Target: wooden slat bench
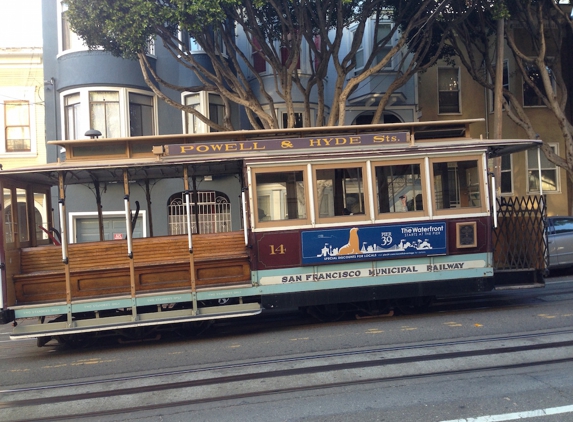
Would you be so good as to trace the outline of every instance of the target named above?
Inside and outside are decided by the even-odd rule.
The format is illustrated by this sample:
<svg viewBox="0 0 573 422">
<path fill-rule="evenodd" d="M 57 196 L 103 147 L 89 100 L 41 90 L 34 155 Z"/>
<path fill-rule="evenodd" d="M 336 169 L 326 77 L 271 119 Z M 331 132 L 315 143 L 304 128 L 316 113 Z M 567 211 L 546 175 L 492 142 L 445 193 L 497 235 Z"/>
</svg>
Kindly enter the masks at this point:
<svg viewBox="0 0 573 422">
<path fill-rule="evenodd" d="M 125 241 L 105 241 L 69 245 L 68 251 L 72 300 L 111 295 L 130 294 L 130 265 Z M 136 292 L 149 292 L 161 290 L 190 288 L 190 265 L 187 235 L 134 239 L 133 244 L 133 256 L 136 288 Z M 250 281 L 249 253 L 245 245 L 242 231 L 225 233 L 193 235 L 193 247 L 197 289 L 232 284 L 243 284 Z M 65 270 L 60 247 L 51 245 L 21 249 L 21 273 L 14 276 L 16 296 L 18 304 L 24 304 L 45 301 L 65 301 Z"/>
</svg>

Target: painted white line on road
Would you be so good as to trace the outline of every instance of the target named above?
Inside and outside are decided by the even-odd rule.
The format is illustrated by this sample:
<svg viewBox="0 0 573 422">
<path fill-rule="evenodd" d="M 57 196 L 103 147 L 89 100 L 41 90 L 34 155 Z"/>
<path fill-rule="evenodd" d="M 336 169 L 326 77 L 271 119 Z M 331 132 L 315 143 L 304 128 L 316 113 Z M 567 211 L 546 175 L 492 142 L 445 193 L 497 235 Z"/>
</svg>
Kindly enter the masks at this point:
<svg viewBox="0 0 573 422">
<path fill-rule="evenodd" d="M 495 415 L 489 415 L 472 418 L 466 418 L 444 421 L 439 422 L 498 422 L 521 419 L 544 416 L 568 413 L 573 413 L 573 405 L 569 405 L 565 406 L 551 408 L 520 412 Z"/>
</svg>

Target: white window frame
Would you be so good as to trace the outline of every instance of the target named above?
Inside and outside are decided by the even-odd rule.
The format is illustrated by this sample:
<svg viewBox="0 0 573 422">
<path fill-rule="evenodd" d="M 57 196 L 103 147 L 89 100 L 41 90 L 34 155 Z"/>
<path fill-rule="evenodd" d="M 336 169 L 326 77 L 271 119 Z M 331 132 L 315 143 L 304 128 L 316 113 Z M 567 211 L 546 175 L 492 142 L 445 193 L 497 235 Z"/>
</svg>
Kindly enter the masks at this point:
<svg viewBox="0 0 573 422">
<path fill-rule="evenodd" d="M 533 171 L 538 178 L 539 172 L 537 157 L 538 149 L 531 149 L 526 151 L 526 158 L 525 156 L 526 164 L 526 171 L 525 176 L 527 185 L 526 188 L 528 194 L 539 194 L 539 189 L 533 191 L 530 187 L 529 173 Z M 556 190 L 551 190 L 543 188 L 543 194 L 557 194 L 561 193 L 560 173 L 560 168 L 554 164 L 549 162 L 542 151 L 538 152 L 541 156 L 542 164 L 541 171 L 546 171 L 551 170 L 555 171 Z M 553 150 L 555 154 L 559 154 L 559 143 L 547 143 Z M 529 154 L 534 154 L 534 159 L 535 167 L 529 168 Z M 547 161 L 552 167 L 543 167 L 543 160 Z"/>
<path fill-rule="evenodd" d="M 354 75 L 359 74 L 364 69 L 364 65 L 374 48 L 373 40 L 377 38 L 378 27 L 375 18 L 371 18 L 366 23 L 364 30 L 363 38 L 355 57 L 360 53 L 362 54 L 362 66 L 356 66 L 354 70 Z M 399 52 L 391 58 L 391 60 L 379 72 L 384 72 L 393 71 L 399 57 Z M 358 26 L 354 26 L 349 29 L 350 33 L 348 47 L 348 51 L 350 51 L 357 27 Z M 396 34 L 394 34 L 384 47 L 390 48 L 390 49 L 394 47 L 396 43 Z M 377 23 L 380 25 L 390 25 L 390 31 L 392 31 L 394 24 L 391 20 L 382 20 Z M 373 65 L 377 64 L 374 60 Z"/>
<path fill-rule="evenodd" d="M 0 87 L 0 155 L 12 158 L 24 157 L 25 158 L 37 156 L 37 144 L 38 140 L 37 136 L 36 107 L 35 87 L 24 86 L 20 87 L 12 86 L 14 87 Z M 30 141 L 30 151 L 16 151 L 14 152 L 6 151 L 6 133 L 5 110 L 5 102 L 11 102 L 14 101 L 27 101 L 29 105 L 29 119 Z"/>
<path fill-rule="evenodd" d="M 86 218 L 98 218 L 98 212 L 69 212 L 68 215 L 68 225 L 69 229 L 68 242 L 71 243 L 75 243 L 77 231 L 77 219 Z M 142 226 L 142 233 L 144 238 L 148 237 L 147 230 L 147 210 L 140 210 L 137 218 L 141 218 Z M 102 214 L 104 218 L 109 217 L 125 217 L 126 215 L 125 211 L 103 211 Z M 133 216 L 135 210 L 133 208 L 131 211 Z M 126 256 L 127 254 L 127 248 L 126 250 Z"/>
<path fill-rule="evenodd" d="M 381 70 L 380 68 L 380 72 L 386 71 L 390 71 L 394 70 L 396 62 L 399 62 L 399 56 L 400 52 L 399 52 L 393 56 L 385 66 Z M 372 25 L 374 31 L 376 31 L 376 39 L 378 42 L 378 26 L 383 25 L 388 25 L 390 28 L 390 32 L 393 30 L 394 24 L 393 22 L 386 20 L 380 21 L 377 26 L 375 20 Z M 390 50 L 396 45 L 395 33 L 387 42 L 384 47 Z M 378 58 L 377 56 L 375 64 L 378 63 Z"/>
<path fill-rule="evenodd" d="M 195 105 L 196 103 L 195 109 L 200 113 L 208 117 L 208 92 L 204 91 L 199 92 L 185 92 L 181 94 L 181 98 L 182 104 L 185 104 L 186 97 L 193 96 L 198 96 L 198 101 L 187 105 Z M 208 133 L 209 129 L 208 125 L 199 119 L 195 118 L 197 131 L 194 133 Z M 181 112 L 182 120 L 182 125 L 183 133 L 188 133 L 187 128 L 186 120 L 188 114 L 190 118 L 194 118 L 194 116 L 184 111 Z"/>
<path fill-rule="evenodd" d="M 184 134 L 200 133 L 205 133 L 204 128 L 205 124 L 203 122 L 193 115 L 184 111 L 181 111 L 182 121 L 182 128 Z M 201 112 L 201 103 L 202 105 L 201 96 L 202 92 L 197 93 L 191 92 L 186 92 L 181 95 L 181 103 L 185 105 L 193 106 L 197 111 Z M 196 129 L 193 131 L 189 131 L 188 119 L 191 119 L 193 122 L 192 126 Z M 196 97 L 196 101 L 191 101 L 187 104 L 187 99 L 191 97 Z"/>
<path fill-rule="evenodd" d="M 439 66 L 437 70 L 437 82 L 436 86 L 437 92 L 437 101 L 438 115 L 458 115 L 462 114 L 462 90 L 461 85 L 462 87 L 461 74 L 460 67 L 458 66 L 453 67 L 449 66 Z M 457 70 L 457 82 L 458 104 L 458 112 L 440 112 L 440 92 L 448 92 L 444 90 L 440 90 L 440 69 L 449 70 Z"/>
<path fill-rule="evenodd" d="M 85 51 L 90 49 L 84 44 L 82 39 L 70 29 L 70 38 L 75 37 L 74 41 L 71 42 L 72 48 L 66 49 L 64 51 L 63 40 L 63 14 L 67 11 L 68 7 L 64 1 L 58 1 L 57 6 L 57 16 L 58 48 L 58 56 L 60 55 L 78 51 Z"/>
<path fill-rule="evenodd" d="M 113 91 L 119 93 L 119 103 L 120 137 L 130 137 L 129 93 L 133 93 L 148 96 L 153 98 L 153 133 L 158 135 L 157 97 L 152 93 L 148 91 L 121 87 L 97 86 L 99 87 L 85 87 L 68 90 L 60 93 L 60 121 L 61 133 L 66 134 L 65 98 L 70 95 L 79 93 L 80 97 L 79 115 L 77 132 L 82 139 L 86 139 L 85 132 L 93 128 L 90 127 L 90 103 L 89 96 L 90 92 Z"/>
<path fill-rule="evenodd" d="M 211 96 L 216 95 L 220 97 L 219 94 L 211 93 L 204 91 L 196 93 L 194 92 L 186 92 L 182 93 L 181 98 L 182 104 L 186 104 L 186 98 L 193 96 L 197 96 L 198 100 L 199 101 L 190 103 L 187 105 L 194 105 L 197 111 L 212 120 L 210 116 L 210 100 Z M 187 118 L 195 119 L 195 126 L 197 130 L 195 133 L 207 133 L 211 132 L 211 128 L 207 124 L 196 118 L 192 114 L 181 111 L 182 121 L 182 129 L 183 133 L 189 133 L 187 126 Z M 212 103 L 224 107 L 223 99 L 217 99 Z M 222 124 L 222 120 L 218 123 Z"/>
</svg>

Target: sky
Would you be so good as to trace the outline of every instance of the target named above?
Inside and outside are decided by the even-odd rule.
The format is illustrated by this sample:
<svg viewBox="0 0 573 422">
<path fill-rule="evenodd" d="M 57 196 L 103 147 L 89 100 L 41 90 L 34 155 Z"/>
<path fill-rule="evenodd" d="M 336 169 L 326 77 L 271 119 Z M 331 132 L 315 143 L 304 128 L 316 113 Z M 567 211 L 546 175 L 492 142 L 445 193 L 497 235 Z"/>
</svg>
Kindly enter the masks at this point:
<svg viewBox="0 0 573 422">
<path fill-rule="evenodd" d="M 42 47 L 41 15 L 41 0 L 0 0 L 0 48 L 15 47 Z"/>
</svg>

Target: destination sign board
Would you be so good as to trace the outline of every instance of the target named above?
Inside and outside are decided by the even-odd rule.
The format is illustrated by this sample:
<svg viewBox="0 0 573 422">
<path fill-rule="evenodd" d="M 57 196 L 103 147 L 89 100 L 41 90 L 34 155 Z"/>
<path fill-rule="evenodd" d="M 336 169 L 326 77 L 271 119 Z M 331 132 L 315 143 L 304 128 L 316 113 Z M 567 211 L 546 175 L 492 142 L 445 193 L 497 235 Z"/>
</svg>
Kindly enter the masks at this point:
<svg viewBox="0 0 573 422">
<path fill-rule="evenodd" d="M 355 147 L 362 146 L 377 146 L 407 143 L 409 132 L 388 132 L 386 133 L 335 136 L 319 136 L 308 138 L 286 138 L 250 141 L 229 141 L 165 145 L 165 154 L 169 156 L 180 156 L 237 153 L 264 152 L 298 150 L 325 150 L 331 148 Z"/>
</svg>

